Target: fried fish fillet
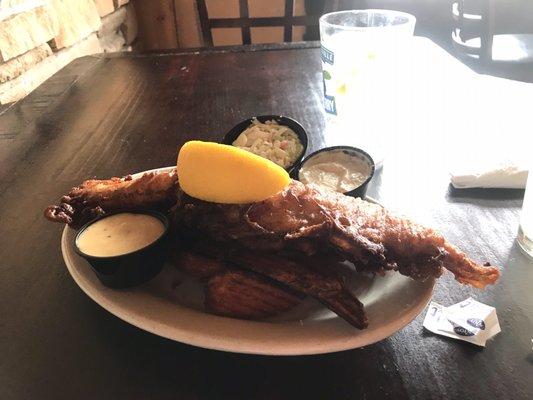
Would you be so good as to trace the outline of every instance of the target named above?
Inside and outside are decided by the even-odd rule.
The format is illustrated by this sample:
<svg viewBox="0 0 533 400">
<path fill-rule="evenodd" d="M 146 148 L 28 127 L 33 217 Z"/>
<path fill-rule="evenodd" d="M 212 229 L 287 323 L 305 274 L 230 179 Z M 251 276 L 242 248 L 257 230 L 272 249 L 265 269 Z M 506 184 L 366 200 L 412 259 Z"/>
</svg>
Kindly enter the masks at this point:
<svg viewBox="0 0 533 400">
<path fill-rule="evenodd" d="M 205 305 L 206 310 L 215 314 L 236 318 L 251 319 L 258 319 L 279 314 L 288 310 L 300 303 L 302 296 L 287 287 L 282 286 L 271 280 L 254 273 L 227 267 L 226 263 L 215 258 L 188 251 L 176 251 L 173 255 L 171 262 L 179 269 L 188 275 L 204 281 Z"/>
<path fill-rule="evenodd" d="M 131 175 L 121 178 L 113 178 L 106 180 L 86 180 L 79 186 L 72 188 L 70 192 L 60 199 L 60 204 L 47 207 L 44 212 L 45 217 L 52 221 L 66 223 L 73 227 L 78 227 L 100 215 L 111 212 L 135 209 L 156 209 L 167 210 L 175 204 L 178 186 L 177 174 L 175 170 L 161 172 L 151 172 L 145 173 L 140 177 L 133 179 Z"/>
<path fill-rule="evenodd" d="M 222 274 L 227 272 L 227 267 L 223 262 L 199 254 L 186 251 L 173 251 L 171 254 L 171 261 L 174 266 L 188 275 L 201 280 L 206 280 L 218 274 Z"/>
<path fill-rule="evenodd" d="M 349 323 L 359 329 L 365 329 L 368 325 L 368 320 L 363 305 L 346 287 L 342 279 L 333 275 L 328 276 L 311 269 L 303 263 L 268 253 L 258 253 L 245 249 L 229 252 L 224 257 L 225 261 L 237 266 L 257 273 L 283 284 L 300 293 L 308 295 L 316 299 Z"/>
<path fill-rule="evenodd" d="M 381 206 L 310 185 L 306 185 L 294 180 L 285 190 L 261 202 L 245 205 L 224 205 L 205 202 L 193 199 L 181 192 L 178 198 L 176 217 L 181 226 L 220 241 L 230 242 L 236 241 L 241 245 L 251 249 L 268 250 L 296 249 L 309 255 L 317 254 L 326 249 L 335 251 L 345 259 L 353 263 L 358 270 L 382 273 L 388 270 L 397 270 L 402 274 L 421 281 L 440 276 L 445 268 L 452 272 L 458 281 L 479 288 L 495 283 L 500 276 L 497 267 L 479 265 L 474 262 L 435 231 L 404 218 L 394 215 Z"/>
<path fill-rule="evenodd" d="M 219 241 L 236 242 L 251 249 L 273 250 L 292 249 L 311 255 L 319 253 L 324 249 L 333 250 L 345 259 L 354 263 L 357 269 L 378 273 L 394 270 L 418 280 L 441 276 L 444 267 L 451 271 L 459 282 L 482 288 L 497 281 L 500 273 L 496 267 L 480 265 L 474 262 L 435 231 L 393 214 L 378 205 L 327 190 L 293 181 L 282 191 L 261 202 L 243 205 L 233 205 L 210 203 L 190 198 L 179 189 L 175 170 L 156 173 L 147 173 L 138 179 L 118 178 L 101 181 L 87 181 L 62 198 L 60 206 L 50 206 L 45 211 L 45 216 L 51 220 L 77 225 L 91 215 L 124 209 L 154 207 L 170 207 L 175 203 L 177 223 L 184 228 Z"/>
<path fill-rule="evenodd" d="M 207 310 L 220 315 L 249 319 L 257 319 L 282 313 L 297 305 L 304 295 L 308 295 L 316 299 L 358 329 L 364 329 L 369 325 L 362 303 L 345 287 L 342 279 L 335 275 L 312 270 L 305 264 L 282 256 L 252 251 L 240 248 L 222 249 L 214 244 L 204 243 L 194 246 L 204 254 L 183 252 L 174 260 L 176 267 L 192 276 L 202 279 L 208 278 L 205 288 L 205 305 Z M 246 271 L 234 269 L 240 268 Z"/>
<path fill-rule="evenodd" d="M 276 315 L 289 310 L 299 304 L 301 299 L 298 295 L 291 291 L 273 284 L 270 280 L 253 273 L 237 270 L 228 270 L 210 277 L 205 286 L 205 305 L 207 310 L 215 314 L 246 319 L 258 319 Z"/>
</svg>

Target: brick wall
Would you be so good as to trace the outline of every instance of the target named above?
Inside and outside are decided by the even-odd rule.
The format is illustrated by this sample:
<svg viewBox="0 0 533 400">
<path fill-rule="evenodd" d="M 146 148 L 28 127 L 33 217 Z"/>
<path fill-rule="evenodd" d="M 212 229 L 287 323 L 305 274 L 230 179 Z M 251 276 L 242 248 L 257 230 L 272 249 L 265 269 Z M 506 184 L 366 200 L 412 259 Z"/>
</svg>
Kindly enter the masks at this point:
<svg viewBox="0 0 533 400">
<path fill-rule="evenodd" d="M 128 0 L 0 0 L 0 105 L 12 102 L 24 97 L 48 78 L 75 58 L 100 52 L 129 51 L 137 33 L 137 26 L 133 6 L 128 4 Z"/>
</svg>

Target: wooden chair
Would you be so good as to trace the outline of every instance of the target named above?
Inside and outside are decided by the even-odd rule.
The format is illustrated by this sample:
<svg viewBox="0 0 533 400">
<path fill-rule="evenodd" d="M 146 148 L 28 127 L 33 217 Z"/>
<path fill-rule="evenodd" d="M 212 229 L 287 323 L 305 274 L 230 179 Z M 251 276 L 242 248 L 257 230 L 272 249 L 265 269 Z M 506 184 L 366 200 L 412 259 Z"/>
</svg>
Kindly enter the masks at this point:
<svg viewBox="0 0 533 400">
<path fill-rule="evenodd" d="M 452 38 L 454 47 L 463 55 L 485 62 L 524 62 L 531 63 L 533 59 L 533 27 L 531 23 L 531 16 L 533 12 L 533 2 L 520 0 L 508 0 L 504 1 L 490 0 L 455 0 L 452 4 L 452 14 L 454 22 L 452 29 Z"/>
<path fill-rule="evenodd" d="M 203 39 L 205 46 L 213 46 L 212 28 L 241 28 L 242 44 L 251 44 L 251 40 L 250 27 L 284 27 L 284 33 L 283 38 L 284 42 L 292 42 L 292 36 L 293 26 L 318 26 L 318 19 L 324 9 L 326 0 L 312 0 L 313 6 L 311 7 L 306 4 L 306 12 L 313 11 L 314 15 L 294 16 L 294 0 L 285 0 L 284 16 L 280 17 L 263 17 L 253 18 L 249 17 L 248 4 L 248 0 L 239 0 L 239 17 L 235 18 L 209 18 L 207 7 L 207 0 L 197 0 L 197 6 L 200 22 Z M 322 7 L 317 7 L 317 3 L 321 3 Z"/>
<path fill-rule="evenodd" d="M 491 60 L 492 54 L 494 5 L 493 0 L 458 0 L 452 3 L 452 15 L 454 22 L 452 29 L 452 38 L 454 46 L 460 51 L 469 56 L 482 60 Z M 478 45 L 468 44 L 473 39 L 478 39 Z"/>
</svg>

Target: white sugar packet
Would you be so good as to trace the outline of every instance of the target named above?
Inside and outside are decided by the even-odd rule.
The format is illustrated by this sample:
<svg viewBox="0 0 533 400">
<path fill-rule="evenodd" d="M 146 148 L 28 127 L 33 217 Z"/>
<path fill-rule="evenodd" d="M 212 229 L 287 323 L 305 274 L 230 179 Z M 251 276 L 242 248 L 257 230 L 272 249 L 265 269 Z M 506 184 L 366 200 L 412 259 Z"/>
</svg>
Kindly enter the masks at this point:
<svg viewBox="0 0 533 400">
<path fill-rule="evenodd" d="M 424 327 L 434 333 L 472 343 L 476 345 L 485 347 L 486 341 L 501 331 L 495 309 L 471 298 L 465 300 L 449 307 L 445 307 L 435 302 L 431 302 L 423 324 Z"/>
<path fill-rule="evenodd" d="M 425 317 L 423 324 L 423 327 L 434 333 L 456 339 L 462 340 L 481 346 L 485 346 L 486 341 L 481 338 L 475 338 L 473 335 L 467 336 L 465 331 L 448 320 L 446 307 L 434 302 L 431 302 Z M 456 327 L 460 333 L 455 332 Z"/>
</svg>

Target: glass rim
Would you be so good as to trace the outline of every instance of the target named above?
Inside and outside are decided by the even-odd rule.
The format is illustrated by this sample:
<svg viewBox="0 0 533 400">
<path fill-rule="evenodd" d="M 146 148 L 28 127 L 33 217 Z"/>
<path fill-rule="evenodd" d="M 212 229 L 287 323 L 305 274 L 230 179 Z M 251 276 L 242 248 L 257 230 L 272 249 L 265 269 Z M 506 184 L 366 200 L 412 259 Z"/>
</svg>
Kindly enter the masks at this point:
<svg viewBox="0 0 533 400">
<path fill-rule="evenodd" d="M 329 27 L 346 30 L 358 31 L 373 30 L 396 29 L 404 28 L 409 25 L 416 23 L 416 17 L 413 15 L 405 12 L 385 9 L 358 9 L 356 10 L 345 10 L 332 12 L 324 14 L 319 18 L 319 25 L 326 25 Z M 408 21 L 397 25 L 375 26 L 362 27 L 341 25 L 339 24 L 334 24 L 325 20 L 332 15 L 345 14 L 355 14 L 372 13 L 388 14 L 392 15 L 405 17 Z"/>
</svg>

